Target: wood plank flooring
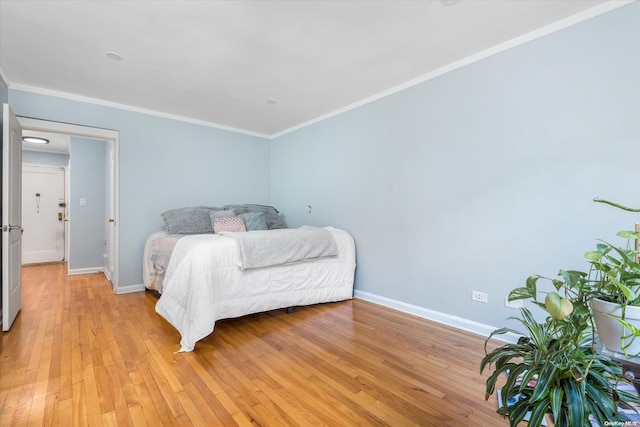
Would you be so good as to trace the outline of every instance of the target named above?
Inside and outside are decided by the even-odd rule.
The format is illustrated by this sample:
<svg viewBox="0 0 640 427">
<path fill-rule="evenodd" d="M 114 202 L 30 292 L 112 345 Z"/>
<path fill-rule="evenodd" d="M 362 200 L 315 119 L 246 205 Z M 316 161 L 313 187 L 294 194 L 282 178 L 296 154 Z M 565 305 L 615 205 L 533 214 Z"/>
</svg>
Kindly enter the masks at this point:
<svg viewBox="0 0 640 427">
<path fill-rule="evenodd" d="M 214 333 L 198 343 L 193 353 L 178 353 L 179 334 L 153 310 L 158 298 L 148 292 L 114 296 L 103 274 L 66 276 L 64 264 L 23 267 L 23 307 L 10 332 L 3 333 L 0 342 L 0 425 L 5 426 L 315 426 L 484 426 L 509 425 L 497 414 L 495 397 L 484 401 L 484 384 L 487 374 L 479 375 L 484 338 L 359 300 L 297 308 L 289 316 L 285 309 L 218 322 Z"/>
</svg>

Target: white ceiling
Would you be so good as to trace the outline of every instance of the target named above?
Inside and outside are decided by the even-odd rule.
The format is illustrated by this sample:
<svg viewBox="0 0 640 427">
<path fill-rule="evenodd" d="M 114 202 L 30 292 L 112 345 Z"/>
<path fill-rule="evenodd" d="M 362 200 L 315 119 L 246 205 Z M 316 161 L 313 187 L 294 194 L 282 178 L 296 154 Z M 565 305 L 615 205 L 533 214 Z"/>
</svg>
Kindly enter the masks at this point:
<svg viewBox="0 0 640 427">
<path fill-rule="evenodd" d="M 11 87 L 84 97 L 209 123 L 261 135 L 273 135 L 373 97 L 493 47 L 592 8 L 602 6 L 603 0 L 466 0 L 384 1 L 69 1 L 0 0 L 0 68 Z M 104 54 L 110 51 L 117 52 L 124 59 L 115 62 Z"/>
</svg>

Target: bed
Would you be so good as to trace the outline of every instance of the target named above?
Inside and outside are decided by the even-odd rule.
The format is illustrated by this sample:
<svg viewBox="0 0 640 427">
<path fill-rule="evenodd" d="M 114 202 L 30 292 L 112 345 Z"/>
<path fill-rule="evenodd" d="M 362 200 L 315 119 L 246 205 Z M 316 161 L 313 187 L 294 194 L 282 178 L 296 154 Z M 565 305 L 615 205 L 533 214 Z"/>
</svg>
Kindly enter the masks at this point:
<svg viewBox="0 0 640 427">
<path fill-rule="evenodd" d="M 193 351 L 197 341 L 212 333 L 217 320 L 283 308 L 346 300 L 352 298 L 356 262 L 354 240 L 348 232 L 332 227 L 305 227 L 295 229 L 283 228 L 235 232 L 223 231 L 215 233 L 184 234 L 161 231 L 150 235 L 145 246 L 143 274 L 146 287 L 161 293 L 155 310 L 177 329 L 181 335 L 180 352 Z M 316 236 L 323 239 L 315 242 Z"/>
</svg>

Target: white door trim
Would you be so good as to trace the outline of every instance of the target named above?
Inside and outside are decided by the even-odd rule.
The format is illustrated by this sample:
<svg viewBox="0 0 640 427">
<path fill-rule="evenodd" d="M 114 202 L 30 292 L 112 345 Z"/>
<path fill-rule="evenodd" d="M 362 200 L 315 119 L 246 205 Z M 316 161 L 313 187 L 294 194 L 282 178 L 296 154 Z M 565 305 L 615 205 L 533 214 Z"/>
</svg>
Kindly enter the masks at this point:
<svg viewBox="0 0 640 427">
<path fill-rule="evenodd" d="M 113 141 L 114 147 L 114 178 L 113 182 L 114 196 L 114 220 L 113 224 L 114 230 L 114 240 L 111 245 L 111 257 L 113 265 L 113 276 L 111 280 L 113 287 L 113 292 L 118 294 L 119 272 L 119 165 L 119 132 L 115 130 L 104 129 L 72 124 L 22 117 L 17 117 L 24 130 L 30 130 L 44 132 L 52 132 L 93 139 Z M 69 237 L 67 233 L 67 241 L 69 241 Z"/>
</svg>

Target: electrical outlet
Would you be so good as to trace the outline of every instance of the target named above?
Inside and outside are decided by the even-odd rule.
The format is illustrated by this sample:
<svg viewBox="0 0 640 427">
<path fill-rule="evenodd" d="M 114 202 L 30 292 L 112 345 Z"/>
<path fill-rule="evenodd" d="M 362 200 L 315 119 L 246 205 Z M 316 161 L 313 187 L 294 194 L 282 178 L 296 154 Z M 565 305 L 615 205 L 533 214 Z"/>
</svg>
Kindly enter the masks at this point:
<svg viewBox="0 0 640 427">
<path fill-rule="evenodd" d="M 505 307 L 516 309 L 523 307 L 523 300 L 519 300 L 509 301 L 507 296 L 506 298 L 505 296 Z"/>
<path fill-rule="evenodd" d="M 488 301 L 488 294 L 486 293 L 481 292 L 477 291 L 472 291 L 472 300 L 484 303 L 487 303 Z"/>
</svg>

